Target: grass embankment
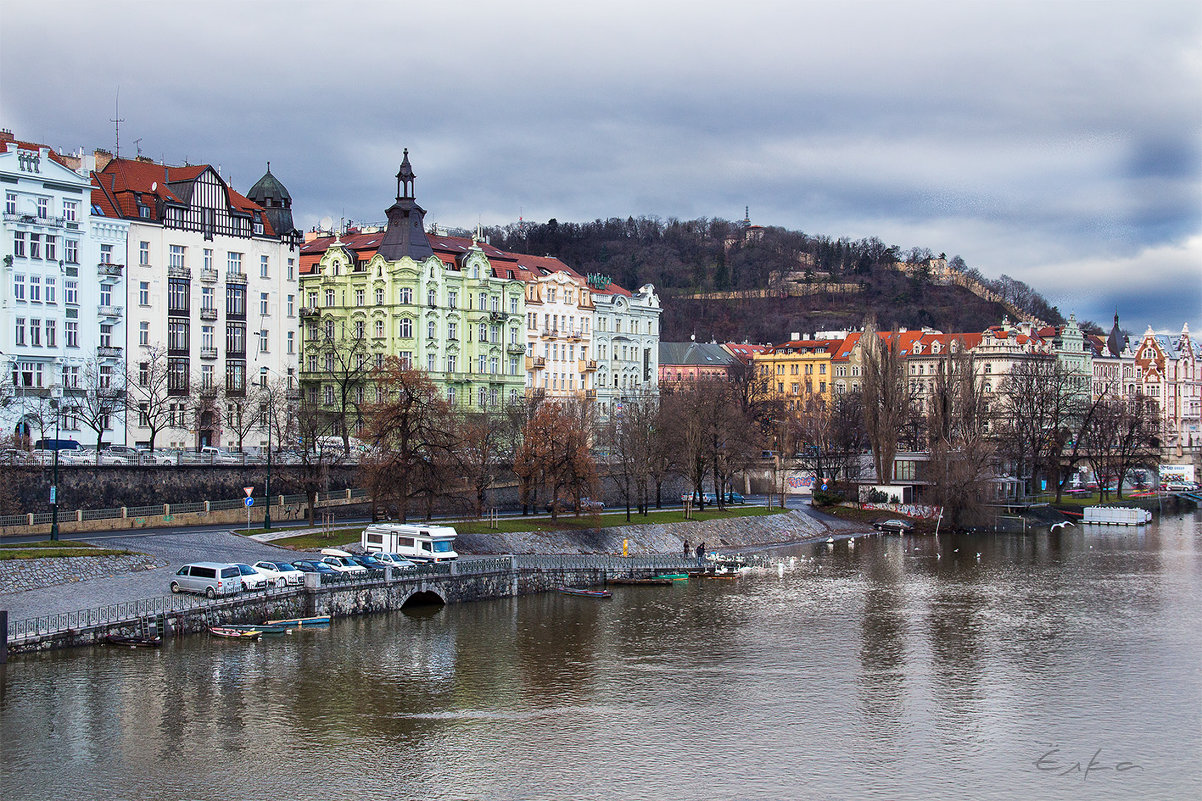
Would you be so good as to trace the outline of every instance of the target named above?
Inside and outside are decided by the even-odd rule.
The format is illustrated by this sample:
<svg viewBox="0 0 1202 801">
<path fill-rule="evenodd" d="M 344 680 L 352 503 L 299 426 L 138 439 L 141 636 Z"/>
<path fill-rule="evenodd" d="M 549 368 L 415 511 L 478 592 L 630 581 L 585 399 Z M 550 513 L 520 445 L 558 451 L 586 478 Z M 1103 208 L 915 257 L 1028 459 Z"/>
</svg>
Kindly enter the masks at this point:
<svg viewBox="0 0 1202 801">
<path fill-rule="evenodd" d="M 561 516 L 553 520 L 549 517 L 500 518 L 495 527 L 485 521 L 452 521 L 459 534 L 513 533 L 534 531 L 577 530 L 604 528 L 627 525 L 625 511 L 597 515 Z M 311 551 L 359 540 L 363 527 L 334 529 L 330 533 L 316 532 L 274 540 L 270 544 L 303 551 Z M 699 521 L 778 514 L 786 510 L 756 506 L 728 507 L 725 511 L 708 510 L 693 513 L 688 520 Z M 631 513 L 629 525 L 687 523 L 682 510 L 662 510 L 643 515 Z"/>
<path fill-rule="evenodd" d="M 0 545 L 0 560 L 75 557 L 113 556 L 130 555 L 135 552 L 117 549 L 104 549 L 82 542 L 48 541 L 17 543 L 10 545 Z"/>
</svg>

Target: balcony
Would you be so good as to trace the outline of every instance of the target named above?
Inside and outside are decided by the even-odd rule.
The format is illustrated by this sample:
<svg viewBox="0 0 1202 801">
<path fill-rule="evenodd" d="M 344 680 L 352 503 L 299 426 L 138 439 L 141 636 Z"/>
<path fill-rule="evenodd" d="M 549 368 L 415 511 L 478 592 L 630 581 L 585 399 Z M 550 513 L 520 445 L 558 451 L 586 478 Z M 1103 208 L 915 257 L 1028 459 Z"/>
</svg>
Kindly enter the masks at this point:
<svg viewBox="0 0 1202 801">
<path fill-rule="evenodd" d="M 118 359 L 122 358 L 123 348 L 118 346 L 102 346 L 97 347 L 97 354 L 98 358 L 107 359 L 107 358 Z"/>
<path fill-rule="evenodd" d="M 571 342 L 579 342 L 582 338 L 581 333 L 573 330 L 567 334 L 567 339 Z"/>
<path fill-rule="evenodd" d="M 587 399 L 595 399 L 597 395 L 596 389 L 587 389 L 582 392 L 583 397 Z"/>
<path fill-rule="evenodd" d="M 511 355 L 523 355 L 526 351 L 525 345 L 514 343 L 516 344 L 511 344 L 506 347 L 506 352 Z"/>
<path fill-rule="evenodd" d="M 467 373 L 454 372 L 452 373 L 445 373 L 446 381 L 453 383 L 470 383 L 472 379 L 472 375 Z"/>
<path fill-rule="evenodd" d="M 299 311 L 301 319 L 312 318 L 316 318 L 320 316 L 321 310 L 316 307 L 301 307 Z"/>
<path fill-rule="evenodd" d="M 201 269 L 199 276 L 201 281 L 207 283 L 216 283 L 218 279 L 219 275 L 217 271 L 213 269 Z"/>
<path fill-rule="evenodd" d="M 66 222 L 63 217 L 43 217 L 35 214 L 9 213 L 6 212 L 3 216 L 4 222 L 15 222 L 45 226 L 49 227 L 62 228 Z"/>
<path fill-rule="evenodd" d="M 191 271 L 189 268 L 181 266 L 168 266 L 168 276 L 172 278 L 191 279 Z"/>
<path fill-rule="evenodd" d="M 98 275 L 101 281 L 105 281 L 111 279 L 120 279 L 123 273 L 124 265 L 107 263 L 100 263 L 97 265 Z"/>
<path fill-rule="evenodd" d="M 98 315 L 101 317 L 119 319 L 123 316 L 123 308 L 119 306 L 107 305 L 98 306 Z"/>
<path fill-rule="evenodd" d="M 214 321 L 218 318 L 218 311 L 214 308 L 201 308 L 199 311 L 199 316 L 201 320 Z"/>
<path fill-rule="evenodd" d="M 245 273 L 239 272 L 227 272 L 225 276 L 227 283 L 236 283 L 247 284 L 247 277 Z"/>
<path fill-rule="evenodd" d="M 543 329 L 540 333 L 540 337 L 544 339 L 553 339 L 561 335 L 558 329 L 553 328 L 551 329 Z"/>
<path fill-rule="evenodd" d="M 505 312 L 494 311 L 489 313 L 489 321 L 496 323 L 501 323 L 507 321 L 508 316 Z"/>
<path fill-rule="evenodd" d="M 594 360 L 579 360 L 578 369 L 583 372 L 588 371 L 593 371 L 597 370 L 597 362 Z"/>
<path fill-rule="evenodd" d="M 526 366 L 526 370 L 545 369 L 545 357 L 539 356 L 535 356 L 533 357 L 527 356 L 525 360 Z"/>
<path fill-rule="evenodd" d="M 214 347 L 201 347 L 199 350 L 199 355 L 201 359 L 216 359 L 218 356 L 218 350 Z"/>
</svg>

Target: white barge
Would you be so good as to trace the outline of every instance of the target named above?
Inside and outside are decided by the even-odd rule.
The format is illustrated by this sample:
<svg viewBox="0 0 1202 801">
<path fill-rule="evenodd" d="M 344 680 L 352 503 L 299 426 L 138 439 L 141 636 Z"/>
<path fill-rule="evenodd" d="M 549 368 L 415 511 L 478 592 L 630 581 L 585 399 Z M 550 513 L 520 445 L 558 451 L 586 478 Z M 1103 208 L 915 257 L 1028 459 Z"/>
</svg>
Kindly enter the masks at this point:
<svg viewBox="0 0 1202 801">
<path fill-rule="evenodd" d="M 1083 523 L 1118 525 L 1140 525 L 1148 523 L 1152 516 L 1150 512 L 1142 508 L 1090 506 L 1084 509 Z"/>
</svg>

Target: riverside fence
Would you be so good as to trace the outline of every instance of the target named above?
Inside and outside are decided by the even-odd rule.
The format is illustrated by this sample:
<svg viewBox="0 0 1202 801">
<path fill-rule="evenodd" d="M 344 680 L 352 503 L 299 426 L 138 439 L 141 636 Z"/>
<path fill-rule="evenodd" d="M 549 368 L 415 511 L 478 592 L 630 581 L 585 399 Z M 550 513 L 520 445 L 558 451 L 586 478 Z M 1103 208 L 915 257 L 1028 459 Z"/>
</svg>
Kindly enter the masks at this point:
<svg viewBox="0 0 1202 801">
<path fill-rule="evenodd" d="M 129 601 L 63 613 L 8 621 L 1 649 L 14 653 L 101 643 L 109 634 L 126 634 L 144 630 L 149 621 L 159 630 L 196 631 L 204 627 L 269 613 L 281 617 L 301 616 L 327 610 L 352 609 L 360 613 L 398 608 L 415 593 L 432 593 L 444 602 L 484 599 L 552 590 L 557 584 L 573 582 L 599 585 L 614 577 L 652 575 L 658 572 L 698 568 L 697 560 L 670 555 L 643 555 L 627 557 L 604 555 L 508 555 L 469 559 L 406 570 L 374 571 L 366 576 L 306 574 L 306 585 L 266 589 L 213 599 L 191 594 L 170 595 Z M 770 560 L 761 553 L 739 558 L 747 565 L 767 565 Z"/>
</svg>

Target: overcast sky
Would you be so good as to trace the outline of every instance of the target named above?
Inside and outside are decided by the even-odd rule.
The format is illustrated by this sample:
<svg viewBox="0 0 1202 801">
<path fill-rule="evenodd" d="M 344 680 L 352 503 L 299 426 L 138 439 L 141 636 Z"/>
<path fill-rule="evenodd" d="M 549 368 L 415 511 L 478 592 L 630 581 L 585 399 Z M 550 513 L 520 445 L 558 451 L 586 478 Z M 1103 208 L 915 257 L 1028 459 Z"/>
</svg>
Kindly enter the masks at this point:
<svg viewBox="0 0 1202 801">
<path fill-rule="evenodd" d="M 506 2 L 73 2 L 0 0 L 0 124 L 22 137 L 65 149 L 114 147 L 115 100 L 120 89 L 121 155 L 214 164 L 243 193 L 263 173 L 266 160 L 290 190 L 298 225 L 308 228 L 324 217 L 381 222 L 393 196 L 402 147 L 409 149 L 426 218 L 452 227 L 632 216 L 741 218 L 747 205 L 754 223 L 956 254 L 990 278 L 1006 274 L 1030 283 L 1063 311 L 1108 326 L 1116 306 L 1128 329 L 1202 330 L 1202 8 L 1198 0 L 1046 0 L 699 2 L 609 0 L 603 3 Z"/>
</svg>

